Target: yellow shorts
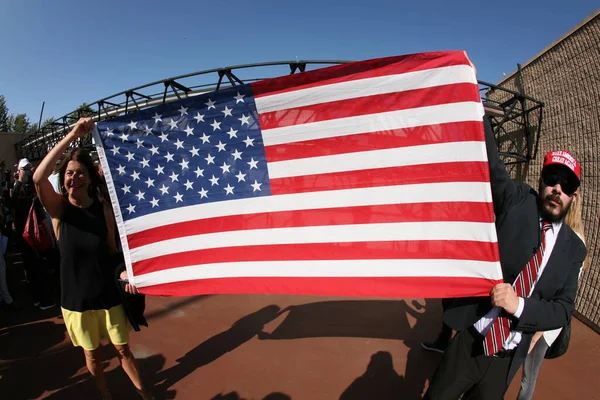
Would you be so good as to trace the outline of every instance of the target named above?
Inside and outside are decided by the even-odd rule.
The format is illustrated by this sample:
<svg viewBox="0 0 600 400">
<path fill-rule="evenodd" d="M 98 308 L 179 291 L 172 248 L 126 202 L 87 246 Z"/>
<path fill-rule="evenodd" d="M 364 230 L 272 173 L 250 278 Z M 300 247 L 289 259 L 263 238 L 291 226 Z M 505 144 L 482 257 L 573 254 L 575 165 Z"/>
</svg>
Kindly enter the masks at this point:
<svg viewBox="0 0 600 400">
<path fill-rule="evenodd" d="M 128 343 L 129 339 L 129 324 L 122 305 L 118 305 L 107 310 L 89 310 L 82 312 L 71 311 L 61 308 L 64 321 L 69 335 L 74 346 L 79 346 L 90 351 L 98 348 L 101 338 L 109 339 L 112 344 L 119 345 L 123 345 Z"/>
</svg>

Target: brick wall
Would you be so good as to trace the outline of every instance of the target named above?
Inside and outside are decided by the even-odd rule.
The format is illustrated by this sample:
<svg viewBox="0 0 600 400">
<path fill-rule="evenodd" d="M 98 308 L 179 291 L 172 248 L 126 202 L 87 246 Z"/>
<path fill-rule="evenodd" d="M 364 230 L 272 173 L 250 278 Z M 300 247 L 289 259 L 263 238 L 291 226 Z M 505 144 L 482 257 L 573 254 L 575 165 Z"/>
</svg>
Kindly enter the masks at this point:
<svg viewBox="0 0 600 400">
<path fill-rule="evenodd" d="M 522 82 L 525 93 L 545 103 L 541 133 L 537 157 L 526 166 L 517 167 L 513 166 L 511 172 L 516 179 L 525 181 L 536 188 L 544 154 L 550 150 L 567 149 L 581 162 L 582 168 L 583 214 L 589 258 L 589 266 L 582 277 L 576 304 L 577 311 L 597 329 L 600 325 L 600 248 L 599 243 L 600 223 L 600 13 L 598 11 L 522 67 Z M 497 84 L 517 91 L 516 79 L 517 75 L 513 74 Z M 490 97 L 498 100 L 498 93 L 493 93 Z"/>
</svg>

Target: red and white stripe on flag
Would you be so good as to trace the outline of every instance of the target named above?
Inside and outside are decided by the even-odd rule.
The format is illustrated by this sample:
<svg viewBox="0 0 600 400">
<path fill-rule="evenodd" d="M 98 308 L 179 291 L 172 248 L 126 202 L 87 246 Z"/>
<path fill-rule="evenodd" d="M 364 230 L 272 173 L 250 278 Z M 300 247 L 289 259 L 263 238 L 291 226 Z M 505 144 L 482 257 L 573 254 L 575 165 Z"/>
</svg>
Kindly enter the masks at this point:
<svg viewBox="0 0 600 400">
<path fill-rule="evenodd" d="M 271 293 L 395 297 L 444 297 L 487 296 L 494 285 L 502 281 L 498 252 L 482 119 L 483 113 L 475 72 L 464 51 L 417 54 L 363 61 L 258 82 L 251 85 L 265 151 L 271 196 L 215 202 L 161 212 L 124 221 L 129 251 L 127 258 L 141 292 L 154 295 L 188 295 L 214 293 Z"/>
</svg>

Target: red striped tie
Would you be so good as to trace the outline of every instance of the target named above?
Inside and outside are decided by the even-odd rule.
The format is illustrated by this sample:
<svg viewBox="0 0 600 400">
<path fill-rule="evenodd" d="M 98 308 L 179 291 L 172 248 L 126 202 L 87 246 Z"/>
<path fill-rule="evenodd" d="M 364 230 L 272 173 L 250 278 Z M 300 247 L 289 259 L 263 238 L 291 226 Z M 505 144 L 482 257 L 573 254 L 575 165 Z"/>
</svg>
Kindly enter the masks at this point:
<svg viewBox="0 0 600 400">
<path fill-rule="evenodd" d="M 529 262 L 525 266 L 518 276 L 513 285 L 517 296 L 525 298 L 529 296 L 533 285 L 536 281 L 543 258 L 545 245 L 545 234 L 552 226 L 550 222 L 542 221 L 541 244 L 539 249 Z M 491 328 L 486 335 L 484 342 L 484 353 L 490 356 L 498 352 L 503 349 L 503 345 L 510 333 L 510 320 L 503 309 L 500 314 L 495 320 Z"/>
</svg>

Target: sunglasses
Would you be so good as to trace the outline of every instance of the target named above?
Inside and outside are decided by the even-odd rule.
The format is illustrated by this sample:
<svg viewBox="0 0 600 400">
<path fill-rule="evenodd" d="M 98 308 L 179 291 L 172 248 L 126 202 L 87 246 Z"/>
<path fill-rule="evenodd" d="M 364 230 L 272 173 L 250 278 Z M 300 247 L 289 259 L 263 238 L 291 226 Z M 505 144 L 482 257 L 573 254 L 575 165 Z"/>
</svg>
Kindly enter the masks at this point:
<svg viewBox="0 0 600 400">
<path fill-rule="evenodd" d="M 578 184 L 571 178 L 566 177 L 557 173 L 547 172 L 542 174 L 542 178 L 545 185 L 552 187 L 556 185 L 556 184 L 560 184 L 563 193 L 564 193 L 568 196 L 572 196 L 578 188 Z"/>
</svg>

